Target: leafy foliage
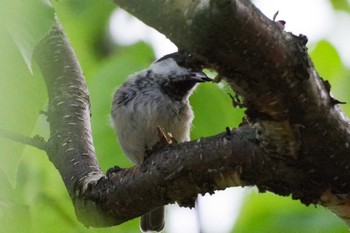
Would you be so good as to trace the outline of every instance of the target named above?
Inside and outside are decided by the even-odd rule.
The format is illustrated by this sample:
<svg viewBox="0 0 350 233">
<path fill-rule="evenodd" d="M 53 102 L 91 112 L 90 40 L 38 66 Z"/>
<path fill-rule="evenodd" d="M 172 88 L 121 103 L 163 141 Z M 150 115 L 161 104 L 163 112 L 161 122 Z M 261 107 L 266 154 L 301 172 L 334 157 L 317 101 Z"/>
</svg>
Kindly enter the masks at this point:
<svg viewBox="0 0 350 233">
<path fill-rule="evenodd" d="M 340 57 L 336 49 L 332 44 L 324 40 L 320 40 L 316 45 L 311 48 L 311 53 L 310 55 L 313 61 L 315 66 L 319 73 L 322 77 L 330 82 L 331 86 L 331 92 L 334 97 L 340 101 L 349 103 L 350 101 L 349 87 L 350 87 L 349 71 L 342 62 Z M 349 116 L 350 114 L 350 105 L 348 104 L 342 106 Z"/>
<path fill-rule="evenodd" d="M 247 198 L 235 227 L 232 232 L 237 233 L 242 233 L 246 232 L 255 233 L 276 233 L 280 232 L 287 233 L 305 232 L 310 233 L 346 232 L 347 232 L 347 227 L 345 223 L 329 211 L 320 206 L 318 207 L 310 206 L 306 207 L 298 202 L 294 201 L 287 197 L 281 197 L 270 193 L 260 194 L 253 192 Z"/>
<path fill-rule="evenodd" d="M 10 34 L 13 40 L 16 44 L 22 55 L 22 56 L 31 71 L 31 61 L 34 49 L 37 43 L 47 35 L 53 25 L 54 21 L 54 11 L 51 7 L 48 1 L 30 0 L 25 1 L 15 0 L 7 1 L 9 0 L 4 0 L 0 6 L 2 9 L 6 9 L 1 16 L 3 19 L 2 21 Z"/>
<path fill-rule="evenodd" d="M 30 71 L 26 65 L 25 60 L 30 57 L 36 43 L 40 40 L 38 35 L 40 30 L 33 30 L 37 34 L 29 39 L 30 35 L 23 33 L 20 35 L 29 40 L 25 46 L 23 41 L 18 41 L 12 30 L 18 26 L 11 22 L 14 20 L 24 21 L 23 15 L 19 16 L 6 12 L 6 14 L 0 16 L 0 46 L 1 55 L 0 64 L 0 94 L 1 92 L 0 103 L 1 112 L 0 119 L 0 128 L 8 130 L 26 135 L 30 135 L 36 123 L 40 110 L 44 110 L 43 109 L 47 99 L 43 82 L 39 72 L 35 72 L 35 75 L 31 75 Z M 0 147 L 2 150 L 0 156 L 1 161 L 0 168 L 6 175 L 13 186 L 15 183 L 15 174 L 22 151 L 25 146 L 0 138 Z M 13 5 L 5 1 L 1 3 L 2 9 L 7 9 L 11 12 L 12 7 L 17 6 L 18 2 L 14 0 Z M 41 36 L 45 35 L 43 30 Z M 9 29 L 9 26 L 14 27 Z M 32 22 L 26 22 L 29 24 Z"/>
<path fill-rule="evenodd" d="M 334 9 L 339 10 L 350 12 L 350 5 L 348 1 L 346 0 L 332 0 L 330 1 Z"/>
</svg>

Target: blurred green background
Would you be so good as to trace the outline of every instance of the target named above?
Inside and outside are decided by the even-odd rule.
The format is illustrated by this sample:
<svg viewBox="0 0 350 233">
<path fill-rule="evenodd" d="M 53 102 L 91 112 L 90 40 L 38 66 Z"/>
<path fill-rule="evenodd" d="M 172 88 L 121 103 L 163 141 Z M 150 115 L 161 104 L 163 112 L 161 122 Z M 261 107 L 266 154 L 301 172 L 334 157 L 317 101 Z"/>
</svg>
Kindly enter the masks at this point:
<svg viewBox="0 0 350 233">
<path fill-rule="evenodd" d="M 93 137 L 99 163 L 103 171 L 115 165 L 128 168 L 132 164 L 127 160 L 116 142 L 114 133 L 109 124 L 110 105 L 113 91 L 126 79 L 128 75 L 147 67 L 155 58 L 152 48 L 143 41 L 127 46 L 121 46 L 112 42 L 108 32 L 110 16 L 117 6 L 110 1 L 80 0 L 53 1 L 55 10 L 71 42 L 82 67 L 88 84 L 91 100 Z M 138 232 L 138 220 L 133 220 L 116 227 L 98 229 L 94 228 L 86 228 L 76 220 L 73 207 L 59 174 L 43 151 L 0 138 L 0 232 L 127 232 Z M 36 64 L 31 64 L 31 54 L 37 42 L 46 34 L 53 22 L 53 9 L 38 0 L 3 0 L 0 4 L 0 110 L 0 128 L 26 135 L 38 135 L 48 137 L 48 125 L 44 116 L 39 114 L 40 110 L 45 110 L 47 102 L 46 89 Z M 253 191 L 246 193 L 240 214 L 234 227 L 228 232 L 243 233 L 271 233 L 276 232 L 294 233 L 298 232 L 305 233 L 348 232 L 346 225 L 334 215 L 322 207 L 305 206 L 287 197 L 279 197 L 270 193 L 262 194 Z M 233 109 L 227 89 L 211 84 L 202 84 L 190 98 L 196 116 L 192 133 L 192 139 L 208 136 L 224 131 L 226 126 L 236 127 L 242 119 L 243 110 Z M 323 38 L 308 45 L 311 56 L 320 75 L 331 82 L 333 95 L 341 101 L 350 102 L 350 89 L 349 68 L 344 65 L 336 49 L 328 40 Z M 349 2 L 345 1 L 331 1 L 332 11 L 350 14 Z M 350 108 L 348 104 L 341 106 L 349 114 Z"/>
</svg>

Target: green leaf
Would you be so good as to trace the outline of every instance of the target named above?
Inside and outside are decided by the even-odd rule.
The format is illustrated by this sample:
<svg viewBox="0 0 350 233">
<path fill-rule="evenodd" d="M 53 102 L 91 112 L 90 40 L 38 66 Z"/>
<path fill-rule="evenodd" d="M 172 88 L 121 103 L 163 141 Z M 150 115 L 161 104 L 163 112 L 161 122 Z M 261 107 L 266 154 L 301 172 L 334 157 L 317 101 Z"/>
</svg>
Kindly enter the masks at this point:
<svg viewBox="0 0 350 233">
<path fill-rule="evenodd" d="M 36 74 L 34 78 L 30 73 L 10 35 L 5 33 L 0 34 L 0 49 L 1 53 L 0 64 L 0 107 L 1 111 L 0 118 L 0 128 L 25 135 L 30 136 L 38 118 L 39 111 L 42 110 L 47 100 L 45 89 L 42 78 Z M 15 176 L 17 167 L 24 145 L 19 144 L 9 140 L 0 137 L 0 147 L 1 151 L 0 156 L 0 170 L 5 173 L 12 185 L 15 185 Z M 0 26 L 0 30 L 4 28 Z"/>
<path fill-rule="evenodd" d="M 247 232 L 252 233 L 277 233 L 281 232 L 286 233 L 328 233 L 347 232 L 348 229 L 345 223 L 332 213 L 320 206 L 316 207 L 312 206 L 307 207 L 298 201 L 293 200 L 289 197 L 283 197 L 268 193 L 262 194 L 252 193 L 246 200 L 240 215 L 232 232 L 237 233 L 243 233 Z"/>
<path fill-rule="evenodd" d="M 332 0 L 330 1 L 334 9 L 337 10 L 347 11 L 350 12 L 350 6 L 348 1 L 346 0 Z"/>
<path fill-rule="evenodd" d="M 8 179 L 6 174 L 0 169 L 0 182 L 1 186 L 0 193 L 0 232 L 26 232 L 30 233 L 31 229 L 30 225 L 31 217 L 28 205 L 21 203 L 19 196 L 23 196 L 22 195 L 19 190 L 13 188 Z"/>
<path fill-rule="evenodd" d="M 311 51 L 310 55 L 314 63 L 316 69 L 322 78 L 328 80 L 331 85 L 331 92 L 334 97 L 339 100 L 348 103 L 340 106 L 350 115 L 350 86 L 349 71 L 344 65 L 336 49 L 332 44 L 325 40 L 320 40 L 314 47 L 310 49 Z"/>
<path fill-rule="evenodd" d="M 53 2 L 58 17 L 73 47 L 82 68 L 85 74 L 93 72 L 96 67 L 99 67 L 100 63 L 109 58 L 109 57 L 113 52 L 113 46 L 110 41 L 108 32 L 109 20 L 111 13 L 117 7 L 112 1 L 80 0 L 65 0 L 67 1 Z M 91 75 L 87 75 L 87 80 Z"/>
<path fill-rule="evenodd" d="M 237 109 L 233 108 L 232 101 L 227 91 L 219 85 L 212 83 L 204 83 L 200 84 L 191 97 L 190 100 L 195 116 L 191 133 L 191 139 L 215 135 L 224 131 L 226 127 L 232 128 L 233 127 L 237 127 L 239 123 L 241 123 L 243 115 L 243 109 Z"/>
<path fill-rule="evenodd" d="M 32 232 L 30 226 L 30 212 L 28 206 L 24 205 L 20 205 L 11 201 L 7 200 L 0 200 L 0 231 L 3 232 L 9 233 L 22 232 L 28 232 L 28 233 Z"/>
<path fill-rule="evenodd" d="M 25 61 L 30 71 L 32 70 L 31 62 L 34 49 L 38 42 L 44 38 L 52 27 L 54 23 L 54 12 L 53 8 L 49 5 L 48 1 L 34 0 L 4 0 L 0 6 L 2 9 L 6 9 L 3 16 L 0 17 L 5 21 L 5 26 L 9 32 L 15 42 Z"/>
<path fill-rule="evenodd" d="M 325 40 L 322 40 L 318 42 L 314 48 L 311 48 L 311 52 L 310 55 L 314 63 L 316 69 L 320 75 L 322 77 L 330 81 L 336 80 L 338 78 L 344 74 L 345 70 L 345 68 L 337 51 L 335 47 L 329 42 Z"/>
</svg>

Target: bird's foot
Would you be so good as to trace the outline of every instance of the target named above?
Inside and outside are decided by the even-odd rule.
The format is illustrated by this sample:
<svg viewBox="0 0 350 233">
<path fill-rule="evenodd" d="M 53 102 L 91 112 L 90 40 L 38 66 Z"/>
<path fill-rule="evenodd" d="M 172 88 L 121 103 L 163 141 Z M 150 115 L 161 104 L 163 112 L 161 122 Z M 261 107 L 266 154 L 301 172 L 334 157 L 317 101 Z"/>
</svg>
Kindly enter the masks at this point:
<svg viewBox="0 0 350 233">
<path fill-rule="evenodd" d="M 118 166 L 114 166 L 114 167 L 108 169 L 106 173 L 106 175 L 109 179 L 113 174 L 115 174 L 123 170 L 124 170 L 124 169 Z"/>
</svg>

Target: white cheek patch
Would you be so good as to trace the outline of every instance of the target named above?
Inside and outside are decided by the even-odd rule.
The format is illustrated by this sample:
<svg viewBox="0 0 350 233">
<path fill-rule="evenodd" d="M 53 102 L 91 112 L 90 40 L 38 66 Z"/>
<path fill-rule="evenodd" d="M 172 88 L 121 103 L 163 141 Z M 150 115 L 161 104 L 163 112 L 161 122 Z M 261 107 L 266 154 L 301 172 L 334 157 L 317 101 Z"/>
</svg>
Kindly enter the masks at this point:
<svg viewBox="0 0 350 233">
<path fill-rule="evenodd" d="M 153 63 L 150 68 L 153 72 L 162 76 L 165 76 L 170 74 L 174 74 L 178 76 L 180 76 L 184 75 L 188 73 L 188 70 L 185 68 L 178 66 L 178 64 L 172 59 L 166 59 L 159 62 Z"/>
</svg>

